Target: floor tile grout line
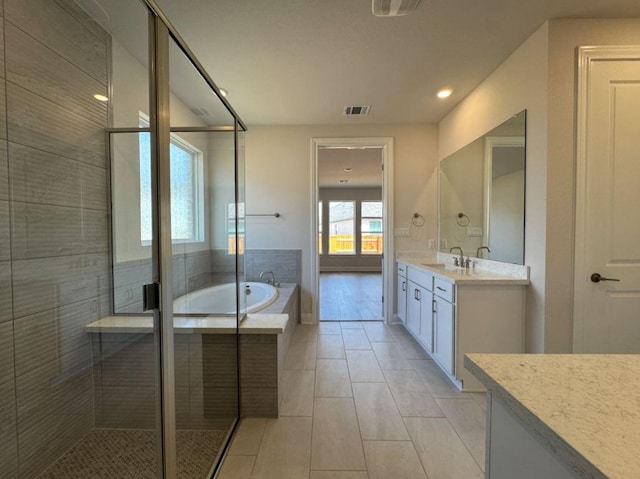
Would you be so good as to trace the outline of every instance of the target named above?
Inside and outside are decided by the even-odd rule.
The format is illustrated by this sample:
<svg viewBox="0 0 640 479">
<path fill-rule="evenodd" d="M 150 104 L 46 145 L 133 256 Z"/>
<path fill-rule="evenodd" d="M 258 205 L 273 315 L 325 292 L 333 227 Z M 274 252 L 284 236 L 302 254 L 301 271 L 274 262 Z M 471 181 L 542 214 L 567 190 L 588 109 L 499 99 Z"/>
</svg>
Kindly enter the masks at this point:
<svg viewBox="0 0 640 479">
<path fill-rule="evenodd" d="M 355 396 L 353 388 L 353 383 L 350 370 L 345 347 L 344 351 L 345 353 L 345 360 L 347 367 L 347 372 L 349 379 L 349 384 L 351 392 L 351 399 L 353 410 L 355 413 L 356 418 L 356 422 L 358 429 L 358 434 L 360 438 L 360 447 L 362 455 L 365 465 L 365 473 L 369 474 L 365 451 L 364 448 L 364 442 L 362 437 L 362 433 L 359 420 L 357 408 L 355 402 Z M 343 339 L 343 349 L 344 347 L 344 337 Z"/>
<path fill-rule="evenodd" d="M 483 471 L 484 466 L 480 465 L 471 451 L 465 440 L 463 438 L 458 430 L 450 419 L 445 410 L 440 407 L 440 408 L 443 413 L 445 418 L 464 446 L 467 451 L 468 451 L 469 455 L 478 466 L 482 473 Z M 467 400 L 469 399 L 473 401 L 473 398 L 469 397 L 470 398 L 440 398 L 438 399 L 451 400 L 458 400 L 463 399 Z"/>
</svg>

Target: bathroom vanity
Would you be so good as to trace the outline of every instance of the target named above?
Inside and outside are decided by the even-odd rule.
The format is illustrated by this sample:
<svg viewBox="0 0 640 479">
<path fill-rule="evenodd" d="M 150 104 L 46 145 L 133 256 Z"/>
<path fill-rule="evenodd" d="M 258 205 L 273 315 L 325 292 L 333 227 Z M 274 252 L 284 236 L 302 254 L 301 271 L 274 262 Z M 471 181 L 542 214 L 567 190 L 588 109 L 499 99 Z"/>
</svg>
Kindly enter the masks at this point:
<svg viewBox="0 0 640 479">
<path fill-rule="evenodd" d="M 623 479 L 640 477 L 640 416 L 637 411 L 640 400 L 640 355 L 550 355 L 511 355 L 471 354 L 465 358 L 465 365 L 487 387 L 487 433 L 485 477 L 489 479 L 537 479 L 541 478 L 568 479 L 578 478 Z"/>
<path fill-rule="evenodd" d="M 464 391 L 484 391 L 482 384 L 463 367 L 464 354 L 473 352 L 496 353 L 520 353 L 524 351 L 524 324 L 525 290 L 529 282 L 527 268 L 523 266 L 516 267 L 519 273 L 508 274 L 475 268 L 466 269 L 453 266 L 448 255 L 441 255 L 433 259 L 399 259 L 397 264 L 398 284 L 398 299 L 397 316 L 409 332 L 458 388 Z"/>
</svg>

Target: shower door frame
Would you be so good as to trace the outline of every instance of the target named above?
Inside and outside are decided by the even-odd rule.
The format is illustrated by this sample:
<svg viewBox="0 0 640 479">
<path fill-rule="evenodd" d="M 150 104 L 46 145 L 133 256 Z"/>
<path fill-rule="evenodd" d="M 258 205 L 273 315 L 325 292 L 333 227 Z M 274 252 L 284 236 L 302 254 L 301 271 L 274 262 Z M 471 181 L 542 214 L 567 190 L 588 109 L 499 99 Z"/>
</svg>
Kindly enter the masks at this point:
<svg viewBox="0 0 640 479">
<path fill-rule="evenodd" d="M 152 229 L 152 250 L 153 282 L 157 284 L 160 300 L 154 309 L 154 317 L 158 318 L 157 331 L 157 354 L 160 364 L 157 380 L 160 389 L 157 413 L 160 423 L 159 457 L 161 461 L 161 478 L 170 479 L 177 478 L 175 396 L 175 371 L 173 313 L 173 254 L 171 229 L 170 133 L 175 132 L 234 132 L 235 190 L 235 203 L 239 202 L 238 163 L 238 132 L 248 129 L 171 23 L 162 12 L 154 0 L 139 0 L 147 7 L 149 14 L 149 100 L 150 117 L 149 129 L 131 128 L 110 128 L 107 133 L 138 133 L 149 130 L 151 140 Z M 175 43 L 233 117 L 234 125 L 210 127 L 192 127 L 170 128 L 169 45 L 170 39 Z M 227 450 L 230 438 L 237 428 L 238 418 L 236 418 L 217 457 L 212 459 L 212 476 L 216 472 Z M 236 233 L 236 285 L 239 280 L 238 237 Z M 236 295 L 238 325 L 240 318 L 240 295 Z M 239 355 L 239 337 L 236 331 L 237 353 Z M 238 413 L 240 387 L 238 374 Z"/>
</svg>

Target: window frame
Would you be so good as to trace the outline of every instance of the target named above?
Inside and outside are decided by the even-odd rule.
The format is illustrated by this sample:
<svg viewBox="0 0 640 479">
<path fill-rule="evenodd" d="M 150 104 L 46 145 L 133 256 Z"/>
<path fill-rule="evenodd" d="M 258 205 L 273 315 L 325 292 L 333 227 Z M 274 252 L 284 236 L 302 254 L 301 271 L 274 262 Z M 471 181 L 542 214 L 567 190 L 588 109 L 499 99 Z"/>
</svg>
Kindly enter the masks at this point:
<svg viewBox="0 0 640 479">
<path fill-rule="evenodd" d="M 204 165 L 203 152 L 180 136 L 174 133 L 170 133 L 170 139 L 171 145 L 175 146 L 188 154 L 191 158 L 192 167 L 193 201 L 194 206 L 192 211 L 193 225 L 190 238 L 173 238 L 173 230 L 172 233 L 172 244 L 194 244 L 206 242 L 204 221 L 205 213 L 204 188 Z M 141 213 L 143 201 L 142 194 L 142 184 L 143 178 L 140 169 L 142 162 L 141 153 L 139 149 L 138 153 L 139 175 L 139 182 L 140 186 L 139 197 L 140 224 L 142 225 L 142 215 Z M 149 128 L 149 117 L 142 112 L 139 112 L 139 126 L 142 128 Z M 152 243 L 152 239 L 142 239 L 142 226 L 140 229 L 140 241 L 142 246 L 150 246 Z M 172 225 L 174 224 L 172 213 Z M 140 138 L 137 143 L 140 144 Z"/>
</svg>

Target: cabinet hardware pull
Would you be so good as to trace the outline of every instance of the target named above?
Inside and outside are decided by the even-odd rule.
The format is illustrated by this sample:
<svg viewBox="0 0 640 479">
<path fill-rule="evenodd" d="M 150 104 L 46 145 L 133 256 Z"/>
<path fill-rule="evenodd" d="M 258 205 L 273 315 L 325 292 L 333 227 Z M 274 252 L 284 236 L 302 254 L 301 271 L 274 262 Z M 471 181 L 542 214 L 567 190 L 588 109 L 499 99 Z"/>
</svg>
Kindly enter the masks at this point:
<svg viewBox="0 0 640 479">
<path fill-rule="evenodd" d="M 432 300 L 432 313 L 437 314 L 436 305 L 436 300 Z"/>
<path fill-rule="evenodd" d="M 416 289 L 417 298 L 416 298 L 419 302 L 421 299 L 421 294 L 420 290 L 418 290 Z"/>
<path fill-rule="evenodd" d="M 447 290 L 439 286 L 436 287 L 436 288 L 441 291 L 445 292 Z"/>
<path fill-rule="evenodd" d="M 402 291 L 405 292 L 406 290 L 406 283 L 404 280 L 402 283 Z"/>
</svg>

